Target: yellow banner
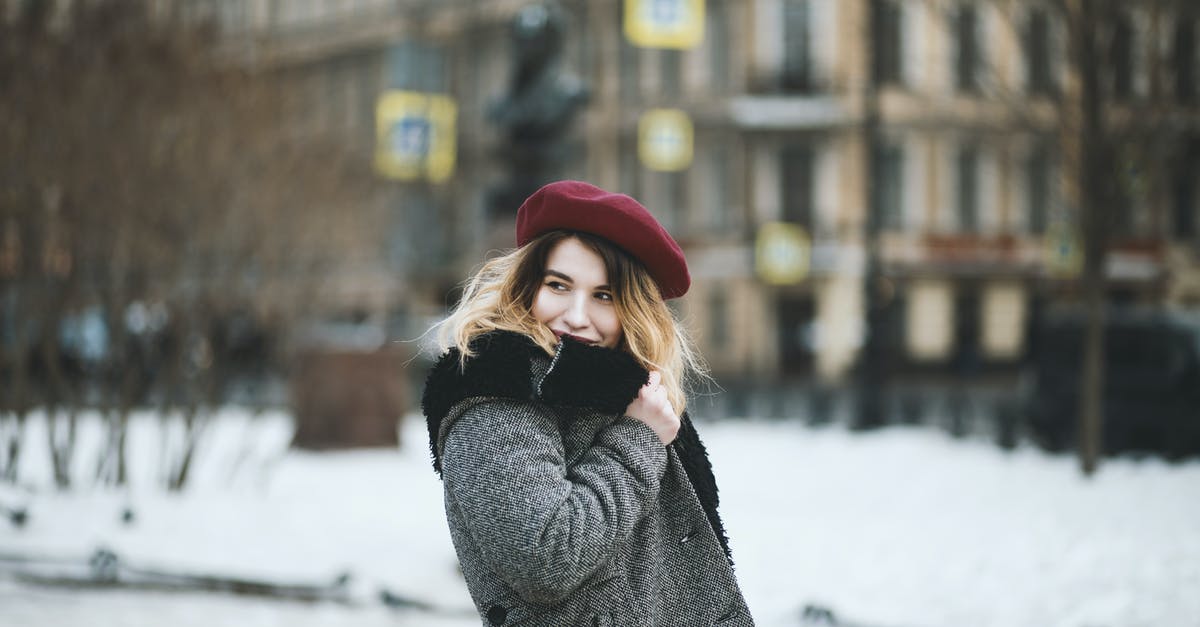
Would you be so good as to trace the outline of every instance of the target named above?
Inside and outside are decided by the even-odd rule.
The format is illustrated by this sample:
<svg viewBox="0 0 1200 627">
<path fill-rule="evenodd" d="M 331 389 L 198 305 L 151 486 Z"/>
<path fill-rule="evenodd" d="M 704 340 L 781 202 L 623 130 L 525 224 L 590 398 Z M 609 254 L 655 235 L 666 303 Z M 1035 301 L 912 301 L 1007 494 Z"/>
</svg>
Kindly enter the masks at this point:
<svg viewBox="0 0 1200 627">
<path fill-rule="evenodd" d="M 624 27 L 626 36 L 633 45 L 648 48 L 690 49 L 699 45 L 703 40 L 705 28 L 705 0 L 625 0 L 625 12 Z"/>
<path fill-rule="evenodd" d="M 639 158 L 648 169 L 659 171 L 684 171 L 690 166 L 693 159 L 693 126 L 690 118 L 685 111 L 674 109 L 654 109 L 645 112 L 639 119 L 638 131 L 639 137 L 638 146 Z"/>
<path fill-rule="evenodd" d="M 424 179 L 437 183 L 445 181 L 453 174 L 456 158 L 456 124 L 457 106 L 454 99 L 446 95 L 396 90 L 388 90 L 379 97 L 376 108 L 377 136 L 375 163 L 377 171 L 384 177 L 405 181 Z"/>
<path fill-rule="evenodd" d="M 1073 279 L 1079 277 L 1083 269 L 1084 257 L 1082 238 L 1079 230 L 1068 223 L 1059 221 L 1050 225 L 1046 232 L 1044 242 L 1044 258 L 1045 268 L 1048 275 L 1056 278 Z"/>
<path fill-rule="evenodd" d="M 808 276 L 811 262 L 811 240 L 804 228 L 794 224 L 779 222 L 772 222 L 761 225 L 757 236 L 755 251 L 757 273 L 764 282 L 775 285 L 788 285 L 800 283 Z"/>
</svg>

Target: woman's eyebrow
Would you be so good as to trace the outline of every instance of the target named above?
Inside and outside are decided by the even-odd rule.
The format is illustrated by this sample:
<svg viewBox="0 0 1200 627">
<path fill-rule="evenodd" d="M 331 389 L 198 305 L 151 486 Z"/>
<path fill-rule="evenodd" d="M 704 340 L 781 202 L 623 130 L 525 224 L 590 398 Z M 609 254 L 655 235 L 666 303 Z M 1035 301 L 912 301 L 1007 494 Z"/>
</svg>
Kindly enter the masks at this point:
<svg viewBox="0 0 1200 627">
<path fill-rule="evenodd" d="M 547 269 L 544 274 L 556 277 L 568 282 L 574 283 L 574 280 L 566 274 L 552 269 Z M 602 290 L 611 291 L 611 287 L 607 284 L 596 286 L 596 290 Z"/>
<path fill-rule="evenodd" d="M 574 282 L 572 278 L 566 274 L 552 269 L 547 269 L 545 273 L 548 275 L 556 277 L 572 283 Z"/>
</svg>

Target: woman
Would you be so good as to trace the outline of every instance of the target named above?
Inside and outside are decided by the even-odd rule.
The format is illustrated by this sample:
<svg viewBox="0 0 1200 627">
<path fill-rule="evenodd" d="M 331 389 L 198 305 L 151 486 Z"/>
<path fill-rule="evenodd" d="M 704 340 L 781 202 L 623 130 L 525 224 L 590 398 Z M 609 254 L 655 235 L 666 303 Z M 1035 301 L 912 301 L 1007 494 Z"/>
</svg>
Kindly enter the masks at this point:
<svg viewBox="0 0 1200 627">
<path fill-rule="evenodd" d="M 443 477 L 448 522 L 466 581 L 485 625 L 694 626 L 753 624 L 732 570 L 727 543 L 717 511 L 717 492 L 707 455 L 684 409 L 683 379 L 686 369 L 698 370 L 696 357 L 663 300 L 683 295 L 691 284 L 686 262 L 677 244 L 637 200 L 576 181 L 560 181 L 541 188 L 524 202 L 517 215 L 517 249 L 485 264 L 469 283 L 460 303 L 438 331 L 447 350 L 430 373 L 423 398 L 435 468 Z"/>
</svg>

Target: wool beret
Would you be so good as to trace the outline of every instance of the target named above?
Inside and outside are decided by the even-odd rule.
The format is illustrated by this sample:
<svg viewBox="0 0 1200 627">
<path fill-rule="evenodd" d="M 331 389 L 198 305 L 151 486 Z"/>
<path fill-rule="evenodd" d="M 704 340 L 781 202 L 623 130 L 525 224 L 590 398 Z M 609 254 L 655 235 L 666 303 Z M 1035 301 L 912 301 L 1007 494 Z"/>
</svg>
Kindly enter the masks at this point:
<svg viewBox="0 0 1200 627">
<path fill-rule="evenodd" d="M 543 233 L 555 230 L 586 232 L 607 239 L 641 262 L 655 281 L 664 299 L 676 298 L 687 293 L 691 281 L 685 258 L 680 246 L 643 205 L 628 195 L 608 192 L 587 182 L 564 180 L 545 185 L 525 200 L 518 211 L 516 225 L 517 245 L 521 247 Z"/>
</svg>

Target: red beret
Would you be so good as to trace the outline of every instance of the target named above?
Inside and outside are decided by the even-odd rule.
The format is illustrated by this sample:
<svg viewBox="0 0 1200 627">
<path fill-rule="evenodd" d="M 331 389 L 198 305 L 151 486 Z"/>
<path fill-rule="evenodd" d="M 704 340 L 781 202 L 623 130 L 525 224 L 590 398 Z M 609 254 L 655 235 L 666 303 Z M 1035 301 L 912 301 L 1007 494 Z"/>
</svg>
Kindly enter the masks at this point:
<svg viewBox="0 0 1200 627">
<path fill-rule="evenodd" d="M 518 211 L 516 227 L 517 245 L 522 246 L 541 234 L 555 230 L 579 231 L 599 236 L 614 243 L 642 263 L 657 284 L 664 299 L 676 298 L 687 293 L 691 281 L 684 255 L 678 244 L 644 206 L 630 196 L 608 192 L 586 182 L 564 180 L 545 185 L 525 200 Z"/>
</svg>

